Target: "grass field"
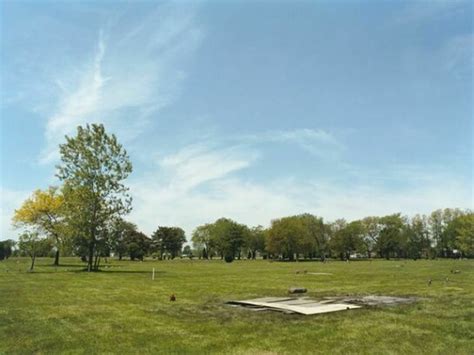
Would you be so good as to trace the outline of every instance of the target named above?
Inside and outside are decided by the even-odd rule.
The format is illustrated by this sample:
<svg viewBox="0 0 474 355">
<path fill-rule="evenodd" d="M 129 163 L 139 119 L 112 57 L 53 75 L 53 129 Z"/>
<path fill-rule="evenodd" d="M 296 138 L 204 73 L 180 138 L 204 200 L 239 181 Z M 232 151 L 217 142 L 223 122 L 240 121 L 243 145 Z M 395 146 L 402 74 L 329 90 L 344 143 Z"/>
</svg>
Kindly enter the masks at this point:
<svg viewBox="0 0 474 355">
<path fill-rule="evenodd" d="M 75 258 L 63 258 L 61 267 L 51 267 L 52 259 L 39 259 L 34 273 L 27 273 L 28 259 L 13 258 L 0 263 L 0 353 L 237 353 L 379 353 L 413 353 L 474 354 L 474 261 L 458 260 L 411 261 L 397 260 L 392 261 L 318 262 L 285 263 L 262 261 L 237 261 L 233 263 L 182 260 L 133 262 L 112 260 L 100 273 L 82 273 L 83 264 Z M 422 297 L 418 303 L 404 306 L 362 309 L 312 316 L 291 315 L 274 312 L 255 312 L 223 305 L 226 300 L 285 295 L 289 286 L 303 286 L 309 288 L 309 295 L 315 297 L 338 295 L 406 295 Z M 297 270 L 334 273 L 330 275 L 295 274 Z M 151 269 L 156 267 L 156 279 L 151 281 Z M 176 293 L 177 302 L 169 302 L 169 296 Z M 451 274 L 450 269 L 458 269 L 461 273 Z"/>
</svg>

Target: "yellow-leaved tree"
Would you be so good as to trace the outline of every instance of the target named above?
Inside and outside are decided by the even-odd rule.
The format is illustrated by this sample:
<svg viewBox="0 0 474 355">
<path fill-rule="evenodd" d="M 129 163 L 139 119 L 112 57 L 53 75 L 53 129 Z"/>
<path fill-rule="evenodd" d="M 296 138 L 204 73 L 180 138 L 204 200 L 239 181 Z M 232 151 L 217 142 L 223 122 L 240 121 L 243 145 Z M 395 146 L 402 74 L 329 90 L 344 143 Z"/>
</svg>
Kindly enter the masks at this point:
<svg viewBox="0 0 474 355">
<path fill-rule="evenodd" d="M 41 234 L 44 234 L 50 238 L 56 248 L 56 252 L 54 265 L 59 265 L 59 260 L 60 250 L 65 241 L 66 235 L 66 229 L 64 223 L 64 217 L 63 210 L 64 200 L 63 196 L 57 187 L 50 187 L 46 190 L 36 190 L 28 199 L 24 201 L 21 207 L 14 212 L 13 223 L 16 228 L 32 228 Z"/>
</svg>

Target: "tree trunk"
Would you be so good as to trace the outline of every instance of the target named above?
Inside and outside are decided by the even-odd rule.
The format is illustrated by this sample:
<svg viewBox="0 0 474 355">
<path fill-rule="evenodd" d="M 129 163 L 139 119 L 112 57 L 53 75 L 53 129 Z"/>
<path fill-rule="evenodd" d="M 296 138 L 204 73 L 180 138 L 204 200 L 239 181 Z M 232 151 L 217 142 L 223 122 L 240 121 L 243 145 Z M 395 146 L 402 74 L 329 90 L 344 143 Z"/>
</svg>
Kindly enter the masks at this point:
<svg viewBox="0 0 474 355">
<path fill-rule="evenodd" d="M 93 271 L 98 271 L 99 267 L 100 260 L 100 256 L 99 252 L 96 252 L 96 256 L 95 254 L 92 268 Z"/>
<path fill-rule="evenodd" d="M 96 255 L 95 267 L 94 265 L 94 270 L 97 271 L 99 270 L 100 262 L 100 255 L 98 255 L 97 257 Z"/>
<path fill-rule="evenodd" d="M 93 266 L 94 252 L 94 248 L 92 242 L 91 244 L 90 242 L 89 247 L 88 263 L 87 270 L 88 272 L 92 272 Z"/>
<path fill-rule="evenodd" d="M 34 266 L 35 262 L 36 255 L 34 254 L 31 256 L 32 262 L 29 270 L 30 272 L 33 271 Z"/>
<path fill-rule="evenodd" d="M 54 266 L 59 266 L 59 249 L 57 249 L 55 255 Z"/>
</svg>

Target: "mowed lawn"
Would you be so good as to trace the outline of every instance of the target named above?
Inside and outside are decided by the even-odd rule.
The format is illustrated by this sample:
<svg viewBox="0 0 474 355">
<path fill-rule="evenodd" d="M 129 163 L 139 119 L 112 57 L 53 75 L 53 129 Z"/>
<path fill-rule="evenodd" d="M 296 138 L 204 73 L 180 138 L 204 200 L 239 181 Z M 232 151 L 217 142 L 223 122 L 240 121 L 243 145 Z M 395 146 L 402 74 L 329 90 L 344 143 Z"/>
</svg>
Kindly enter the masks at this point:
<svg viewBox="0 0 474 355">
<path fill-rule="evenodd" d="M 83 264 L 76 258 L 62 258 L 62 267 L 51 267 L 52 258 L 39 259 L 34 273 L 27 273 L 29 259 L 12 258 L 0 263 L 0 353 L 215 353 L 253 353 L 257 354 L 302 353 L 415 353 L 474 354 L 474 260 L 414 260 L 331 262 L 299 262 L 239 261 L 229 264 L 219 261 L 186 260 L 133 262 L 112 260 L 98 273 L 82 273 Z M 395 307 L 369 308 L 312 316 L 291 315 L 275 312 L 254 312 L 225 305 L 224 301 L 269 296 L 285 296 L 289 286 L 302 286 L 308 288 L 310 296 L 317 297 L 339 295 L 388 295 L 417 296 L 421 298 L 416 304 Z M 302 271 L 330 273 L 334 275 L 313 275 L 295 272 Z M 156 270 L 156 279 L 150 280 L 153 266 Z M 169 296 L 175 293 L 177 302 L 169 302 Z M 451 270 L 460 270 L 454 275 Z"/>
</svg>

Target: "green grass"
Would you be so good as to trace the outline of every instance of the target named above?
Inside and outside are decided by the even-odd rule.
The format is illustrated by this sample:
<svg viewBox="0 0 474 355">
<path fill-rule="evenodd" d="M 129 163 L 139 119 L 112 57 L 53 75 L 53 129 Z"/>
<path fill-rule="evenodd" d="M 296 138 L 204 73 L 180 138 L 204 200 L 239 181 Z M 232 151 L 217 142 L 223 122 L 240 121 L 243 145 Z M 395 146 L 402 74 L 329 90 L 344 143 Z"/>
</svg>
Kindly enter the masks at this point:
<svg viewBox="0 0 474 355">
<path fill-rule="evenodd" d="M 76 258 L 62 258 L 63 267 L 51 267 L 52 259 L 38 259 L 34 274 L 26 272 L 30 260 L 13 258 L 0 263 L 0 353 L 12 354 L 21 353 L 234 353 L 276 354 L 285 353 L 375 353 L 379 354 L 414 353 L 474 354 L 474 261 L 459 260 L 409 261 L 400 260 L 386 261 L 329 262 L 325 264 L 317 262 L 284 263 L 263 261 L 237 261 L 233 263 L 182 260 L 133 262 L 112 260 L 100 273 L 81 273 L 83 266 Z M 338 295 L 364 295 L 369 294 L 418 296 L 422 300 L 412 305 L 354 310 L 313 316 L 289 315 L 276 312 L 255 312 L 223 305 L 227 300 L 269 296 L 282 296 L 290 286 L 303 286 L 309 289 L 309 295 L 315 297 Z M 296 274 L 297 270 L 334 273 L 332 276 Z M 155 266 L 157 279 L 151 281 L 151 271 Z M 177 302 L 169 302 L 169 295 L 176 293 Z M 451 274 L 450 269 L 459 269 L 461 273 Z M 432 286 L 426 285 L 431 277 Z"/>
</svg>

